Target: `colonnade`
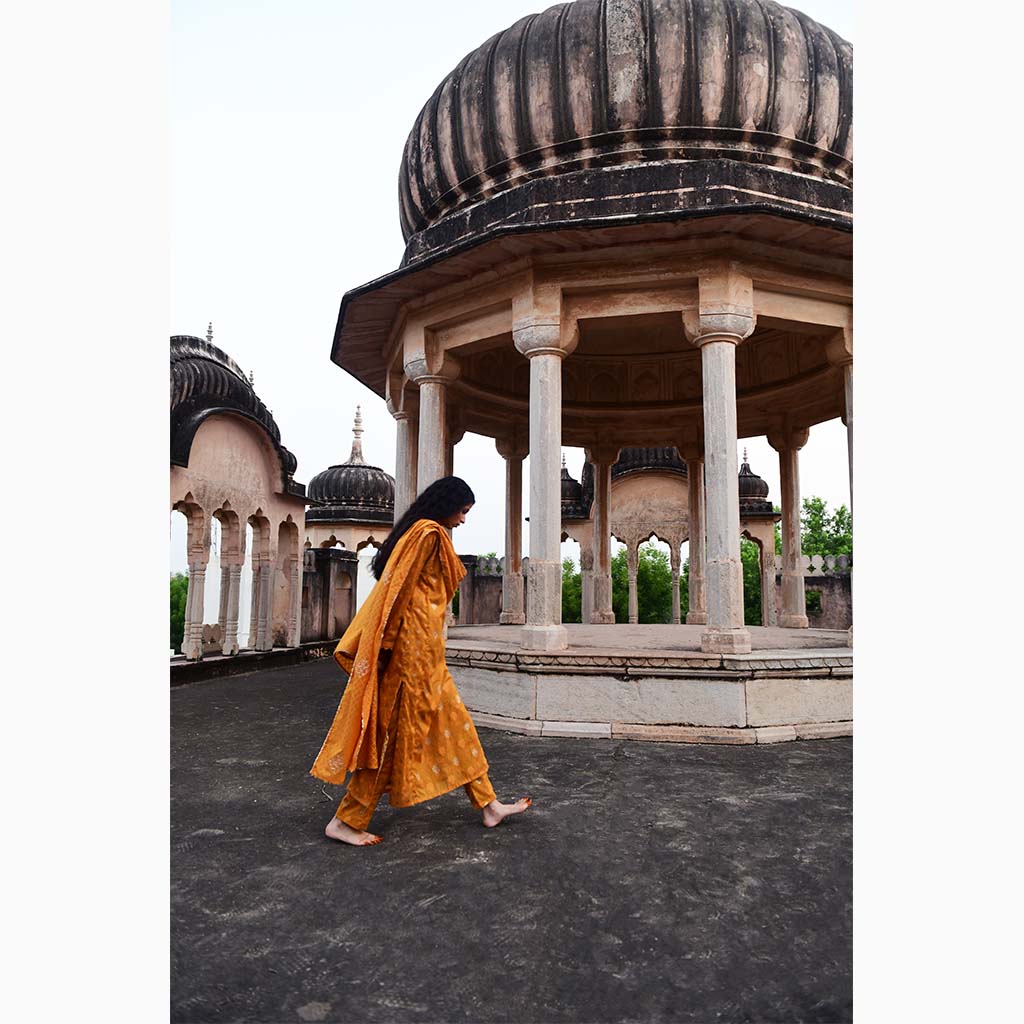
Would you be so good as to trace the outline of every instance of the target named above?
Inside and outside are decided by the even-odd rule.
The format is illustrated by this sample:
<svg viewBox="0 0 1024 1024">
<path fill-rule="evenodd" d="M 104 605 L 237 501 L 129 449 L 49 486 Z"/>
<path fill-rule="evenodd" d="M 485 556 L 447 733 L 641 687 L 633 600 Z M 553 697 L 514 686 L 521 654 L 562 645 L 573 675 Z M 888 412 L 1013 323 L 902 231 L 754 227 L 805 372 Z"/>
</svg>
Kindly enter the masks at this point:
<svg viewBox="0 0 1024 1024">
<path fill-rule="evenodd" d="M 246 647 L 261 652 L 274 647 L 276 626 L 278 642 L 297 647 L 300 642 L 302 585 L 302 557 L 299 547 L 299 529 L 290 516 L 278 525 L 276 543 L 270 520 L 259 510 L 245 517 L 230 508 L 227 502 L 210 513 L 189 497 L 172 506 L 186 516 L 188 578 L 182 652 L 188 660 L 201 660 L 203 653 L 204 604 L 206 575 L 210 557 L 212 521 L 216 519 L 221 523 L 220 592 L 217 622 L 221 629 L 223 655 L 234 655 L 240 652 L 239 615 L 242 570 L 246 555 L 246 523 L 253 528 L 251 559 L 252 579 L 249 632 Z M 275 590 L 275 574 L 278 578 L 277 594 Z"/>
<path fill-rule="evenodd" d="M 699 434 L 681 438 L 677 446 L 688 467 L 690 554 L 688 624 L 702 624 L 701 650 L 714 653 L 746 653 L 751 651 L 751 635 L 744 625 L 737 454 L 736 349 L 755 329 L 751 279 L 729 270 L 701 281 L 698 308 L 681 313 L 687 339 L 700 350 L 702 385 Z M 512 336 L 516 349 L 529 360 L 529 437 L 513 433 L 496 441 L 506 465 L 506 566 L 501 623 L 522 625 L 520 645 L 527 650 L 556 651 L 568 646 L 561 620 L 561 537 L 562 363 L 578 342 L 578 327 L 560 319 L 560 296 L 528 290 L 513 302 Z M 409 408 L 391 409 L 398 421 L 396 519 L 418 491 L 452 470 L 447 389 L 458 378 L 459 366 L 452 353 L 432 350 L 425 336 L 405 352 L 404 375 L 419 388 L 415 418 Z M 807 441 L 807 431 L 792 428 L 783 417 L 768 440 L 779 453 L 783 512 L 783 577 L 781 627 L 806 628 L 802 572 L 799 568 L 800 506 L 798 452 Z M 594 469 L 594 544 L 590 566 L 581 566 L 584 576 L 584 610 L 591 623 L 613 623 L 610 512 L 611 470 L 621 446 L 603 441 L 585 448 Z M 530 453 L 530 537 L 527 606 L 524 610 L 521 546 L 522 461 Z M 846 384 L 844 409 L 852 457 L 852 356 L 841 344 L 838 350 Z M 636 552 L 629 561 L 631 622 L 636 620 Z M 678 620 L 678 552 L 673 560 L 674 620 Z M 774 561 L 765 557 L 762 570 Z"/>
</svg>

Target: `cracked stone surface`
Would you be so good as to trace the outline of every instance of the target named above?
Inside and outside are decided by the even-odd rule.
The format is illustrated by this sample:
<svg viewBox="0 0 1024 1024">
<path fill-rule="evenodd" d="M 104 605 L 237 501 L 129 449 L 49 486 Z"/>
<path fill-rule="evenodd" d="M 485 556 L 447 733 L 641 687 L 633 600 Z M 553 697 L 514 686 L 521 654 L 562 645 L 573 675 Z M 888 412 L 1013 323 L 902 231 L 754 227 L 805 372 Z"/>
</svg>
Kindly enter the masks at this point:
<svg viewBox="0 0 1024 1024">
<path fill-rule="evenodd" d="M 847 1021 L 852 1020 L 851 905 L 851 740 L 842 738 L 761 746 L 711 746 L 525 736 L 480 729 L 499 799 L 532 794 L 534 809 L 496 829 L 485 830 L 461 790 L 413 808 L 391 809 L 383 800 L 371 827 L 386 838 L 377 848 L 357 849 L 330 842 L 321 833 L 342 792 L 307 775 L 340 698 L 344 678 L 331 659 L 175 688 L 172 692 L 172 1021 L 590 1022 Z"/>
</svg>

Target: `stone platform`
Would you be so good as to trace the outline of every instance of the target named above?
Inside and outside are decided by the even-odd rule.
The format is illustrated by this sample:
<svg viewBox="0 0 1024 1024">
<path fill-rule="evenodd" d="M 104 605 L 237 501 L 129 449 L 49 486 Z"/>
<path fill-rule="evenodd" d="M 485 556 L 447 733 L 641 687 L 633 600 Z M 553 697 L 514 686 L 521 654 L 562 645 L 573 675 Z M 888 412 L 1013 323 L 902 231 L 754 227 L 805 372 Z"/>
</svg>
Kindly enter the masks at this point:
<svg viewBox="0 0 1024 1024">
<path fill-rule="evenodd" d="M 852 735 L 852 654 L 848 631 L 750 627 L 753 652 L 742 655 L 710 655 L 700 650 L 701 625 L 580 625 L 568 624 L 569 649 L 561 652 L 529 652 L 519 649 L 519 626 L 451 626 L 447 641 L 447 662 L 462 697 L 478 725 L 532 735 L 699 743 L 758 744 Z"/>
</svg>

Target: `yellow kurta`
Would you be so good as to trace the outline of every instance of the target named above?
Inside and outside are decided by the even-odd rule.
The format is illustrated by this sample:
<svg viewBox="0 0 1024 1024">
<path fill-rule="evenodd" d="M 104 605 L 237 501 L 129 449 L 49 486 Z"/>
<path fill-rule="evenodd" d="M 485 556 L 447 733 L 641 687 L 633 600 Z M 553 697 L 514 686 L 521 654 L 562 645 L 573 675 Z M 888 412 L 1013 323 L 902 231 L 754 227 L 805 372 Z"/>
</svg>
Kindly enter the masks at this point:
<svg viewBox="0 0 1024 1024">
<path fill-rule="evenodd" d="M 418 519 L 397 543 L 382 575 L 336 647 L 335 658 L 350 677 L 335 718 L 310 773 L 327 782 L 342 784 L 348 771 L 380 768 L 388 743 L 393 745 L 394 759 L 386 789 L 391 807 L 409 806 L 450 791 L 488 772 L 488 767 L 477 733 L 446 666 L 443 634 L 446 608 L 465 572 L 445 529 L 433 520 Z M 390 661 L 382 676 L 377 675 L 381 649 L 392 649 Z M 397 717 L 390 736 L 386 730 L 397 700 Z"/>
</svg>

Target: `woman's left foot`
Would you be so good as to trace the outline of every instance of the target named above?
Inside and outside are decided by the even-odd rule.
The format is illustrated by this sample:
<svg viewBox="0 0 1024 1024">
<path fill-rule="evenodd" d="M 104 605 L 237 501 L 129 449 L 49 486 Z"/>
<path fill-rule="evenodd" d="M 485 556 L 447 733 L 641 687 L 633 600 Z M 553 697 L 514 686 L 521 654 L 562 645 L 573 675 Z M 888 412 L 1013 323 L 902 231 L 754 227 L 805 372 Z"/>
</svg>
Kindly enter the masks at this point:
<svg viewBox="0 0 1024 1024">
<path fill-rule="evenodd" d="M 527 796 L 519 799 L 514 804 L 504 804 L 495 800 L 483 808 L 483 822 L 486 827 L 493 827 L 499 824 L 510 815 L 521 813 L 532 806 L 532 798 Z"/>
</svg>

